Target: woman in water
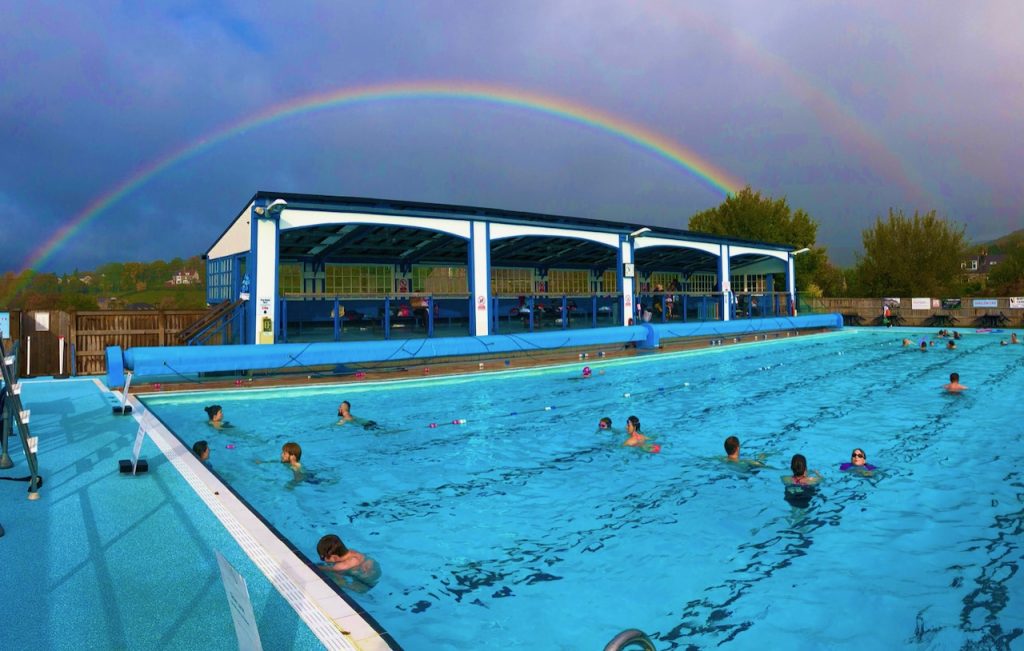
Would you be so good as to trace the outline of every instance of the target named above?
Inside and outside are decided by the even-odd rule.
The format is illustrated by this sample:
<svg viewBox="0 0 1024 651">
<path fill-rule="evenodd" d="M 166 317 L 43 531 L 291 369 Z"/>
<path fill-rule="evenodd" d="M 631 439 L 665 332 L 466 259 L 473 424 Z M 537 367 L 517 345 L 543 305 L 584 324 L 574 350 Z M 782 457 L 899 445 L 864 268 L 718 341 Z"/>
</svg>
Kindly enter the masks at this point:
<svg viewBox="0 0 1024 651">
<path fill-rule="evenodd" d="M 823 479 L 817 470 L 811 470 L 813 476 L 807 476 L 807 461 L 803 454 L 796 454 L 792 457 L 791 466 L 792 476 L 782 476 L 782 482 L 788 486 L 815 486 Z"/>
<path fill-rule="evenodd" d="M 816 486 L 821 482 L 821 475 L 816 470 L 812 471 L 813 476 L 808 476 L 806 458 L 801 454 L 796 454 L 792 457 L 791 464 L 792 475 L 781 478 L 785 486 L 784 500 L 792 506 L 799 508 L 808 508 L 812 497 L 816 492 Z"/>
<path fill-rule="evenodd" d="M 856 448 L 852 451 L 850 462 L 843 463 L 840 467 L 840 471 L 852 471 L 864 476 L 871 476 L 876 467 L 866 462 L 866 454 L 861 448 Z"/>
<path fill-rule="evenodd" d="M 217 429 L 221 429 L 227 427 L 231 427 L 227 422 L 223 420 L 223 412 L 220 405 L 212 405 L 204 408 L 204 409 L 208 416 L 208 424 Z"/>
</svg>

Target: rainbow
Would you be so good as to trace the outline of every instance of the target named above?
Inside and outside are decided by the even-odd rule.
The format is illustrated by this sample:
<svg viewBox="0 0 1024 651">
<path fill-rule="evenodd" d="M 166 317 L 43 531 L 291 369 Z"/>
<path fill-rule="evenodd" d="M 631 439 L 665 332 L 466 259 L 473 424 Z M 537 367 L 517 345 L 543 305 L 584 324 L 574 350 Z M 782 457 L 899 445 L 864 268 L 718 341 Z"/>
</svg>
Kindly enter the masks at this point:
<svg viewBox="0 0 1024 651">
<path fill-rule="evenodd" d="M 610 134 L 675 163 L 724 196 L 738 192 L 745 184 L 691 150 L 648 128 L 589 106 L 556 97 L 504 86 L 453 81 L 418 81 L 349 88 L 305 96 L 274 106 L 210 133 L 145 165 L 137 172 L 91 202 L 28 256 L 22 271 L 37 269 L 77 233 L 107 209 L 162 172 L 246 131 L 297 116 L 332 108 L 377 102 L 426 99 L 449 99 L 515 107 L 553 116 Z"/>
</svg>

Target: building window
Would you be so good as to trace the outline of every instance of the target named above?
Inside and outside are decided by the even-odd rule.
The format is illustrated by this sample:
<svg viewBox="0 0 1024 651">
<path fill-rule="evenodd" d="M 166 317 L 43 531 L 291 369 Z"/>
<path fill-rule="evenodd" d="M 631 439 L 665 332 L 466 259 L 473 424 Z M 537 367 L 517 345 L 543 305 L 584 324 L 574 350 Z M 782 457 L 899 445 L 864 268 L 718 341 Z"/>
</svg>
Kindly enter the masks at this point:
<svg viewBox="0 0 1024 651">
<path fill-rule="evenodd" d="M 679 274 L 668 272 L 652 272 L 650 276 L 650 283 L 651 291 L 659 291 L 655 289 L 659 286 L 662 288 L 660 291 L 669 291 L 670 287 L 672 287 L 673 281 L 677 280 Z"/>
<path fill-rule="evenodd" d="M 731 276 L 731 288 L 734 293 L 764 293 L 766 285 L 766 280 L 764 275 L 748 275 L 744 274 Z"/>
<path fill-rule="evenodd" d="M 207 297 L 209 302 L 218 302 L 224 300 L 230 300 L 232 296 L 233 259 L 228 257 L 207 261 Z"/>
<path fill-rule="evenodd" d="M 392 265 L 352 265 L 328 264 L 325 268 L 325 293 L 350 296 L 365 295 L 383 295 L 393 293 L 393 279 L 394 273 Z"/>
<path fill-rule="evenodd" d="M 601 277 L 601 291 L 605 293 L 613 293 L 618 291 L 617 284 L 617 272 L 613 270 L 605 270 Z"/>
<path fill-rule="evenodd" d="M 439 295 L 452 294 L 468 294 L 468 280 L 466 267 L 446 267 L 414 266 L 412 272 L 412 291 L 416 293 L 426 293 Z"/>
<path fill-rule="evenodd" d="M 534 293 L 533 282 L 533 268 L 518 268 L 492 267 L 491 272 L 491 286 L 492 294 L 528 295 Z"/>
<path fill-rule="evenodd" d="M 716 282 L 717 276 L 712 274 L 693 274 L 688 278 L 687 292 L 708 293 L 713 292 Z"/>
<path fill-rule="evenodd" d="M 589 280 L 589 272 L 586 270 L 577 270 L 551 269 L 548 275 L 548 291 L 555 294 L 578 295 L 589 295 L 592 293 Z"/>
<path fill-rule="evenodd" d="M 291 263 L 279 264 L 278 273 L 278 289 L 280 295 L 298 293 L 303 292 L 302 283 L 302 265 L 297 263 L 292 264 Z"/>
</svg>

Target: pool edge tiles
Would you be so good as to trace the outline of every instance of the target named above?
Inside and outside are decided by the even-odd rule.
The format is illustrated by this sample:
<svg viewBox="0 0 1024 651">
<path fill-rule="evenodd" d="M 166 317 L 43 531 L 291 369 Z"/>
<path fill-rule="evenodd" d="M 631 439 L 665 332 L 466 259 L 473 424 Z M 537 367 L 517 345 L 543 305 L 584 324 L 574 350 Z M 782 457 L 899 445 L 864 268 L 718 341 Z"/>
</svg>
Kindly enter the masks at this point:
<svg viewBox="0 0 1024 651">
<path fill-rule="evenodd" d="M 131 395 L 140 395 L 146 400 L 161 401 L 167 399 L 192 398 L 213 393 L 238 395 L 268 392 L 293 391 L 297 393 L 332 391 L 342 386 L 346 391 L 394 386 L 405 388 L 442 382 L 468 382 L 481 378 L 500 380 L 512 376 L 525 377 L 550 373 L 566 369 L 597 365 L 626 366 L 649 362 L 652 354 L 667 358 L 717 354 L 736 350 L 738 346 L 782 345 L 789 342 L 825 338 L 849 336 L 858 333 L 857 329 L 846 328 L 842 330 L 826 331 L 759 340 L 745 340 L 734 343 L 727 342 L 719 346 L 683 349 L 669 349 L 652 351 L 640 356 L 618 357 L 590 357 L 515 368 L 487 368 L 462 372 L 422 376 L 380 379 L 368 379 L 358 382 L 339 382 L 304 384 L 274 384 L 256 387 L 244 386 L 218 386 L 205 389 L 198 388 L 169 392 L 142 390 Z"/>
<path fill-rule="evenodd" d="M 205 504 L 271 584 L 295 611 L 310 630 L 326 648 L 347 651 L 393 651 L 402 647 L 386 642 L 383 635 L 289 548 L 238 496 L 209 471 L 149 409 L 131 394 L 127 402 L 133 406 L 133 416 L 176 470 Z M 120 392 L 113 392 L 120 399 Z"/>
</svg>

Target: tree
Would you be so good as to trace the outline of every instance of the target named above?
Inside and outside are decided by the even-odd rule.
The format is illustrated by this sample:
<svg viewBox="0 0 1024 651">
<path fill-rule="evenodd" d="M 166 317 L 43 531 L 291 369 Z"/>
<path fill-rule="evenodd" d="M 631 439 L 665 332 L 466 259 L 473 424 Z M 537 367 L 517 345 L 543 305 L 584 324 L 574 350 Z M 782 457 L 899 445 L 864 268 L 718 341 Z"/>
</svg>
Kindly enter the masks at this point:
<svg viewBox="0 0 1024 651">
<path fill-rule="evenodd" d="M 1017 241 L 1012 248 L 1006 251 L 1006 258 L 993 267 L 988 276 L 988 287 L 995 295 L 1010 296 L 1024 296 L 1024 241 Z"/>
<path fill-rule="evenodd" d="M 931 297 L 958 295 L 962 284 L 960 264 L 967 247 L 964 225 L 956 225 L 938 216 L 934 210 L 922 216 L 915 212 L 913 218 L 906 218 L 902 212 L 891 209 L 885 222 L 878 216 L 874 225 L 862 232 L 864 255 L 858 256 L 857 271 L 860 288 L 865 295 L 873 297 L 894 296 L 908 296 Z"/>
<path fill-rule="evenodd" d="M 792 246 L 798 249 L 807 247 L 811 250 L 794 257 L 794 263 L 798 287 L 802 291 L 815 285 L 815 291 L 828 295 L 838 287 L 837 276 L 828 258 L 826 248 L 815 246 L 818 223 L 801 209 L 792 212 L 785 198 L 773 199 L 753 190 L 748 186 L 736 194 L 730 195 L 720 206 L 695 214 L 689 221 L 688 228 L 693 231 Z"/>
</svg>

